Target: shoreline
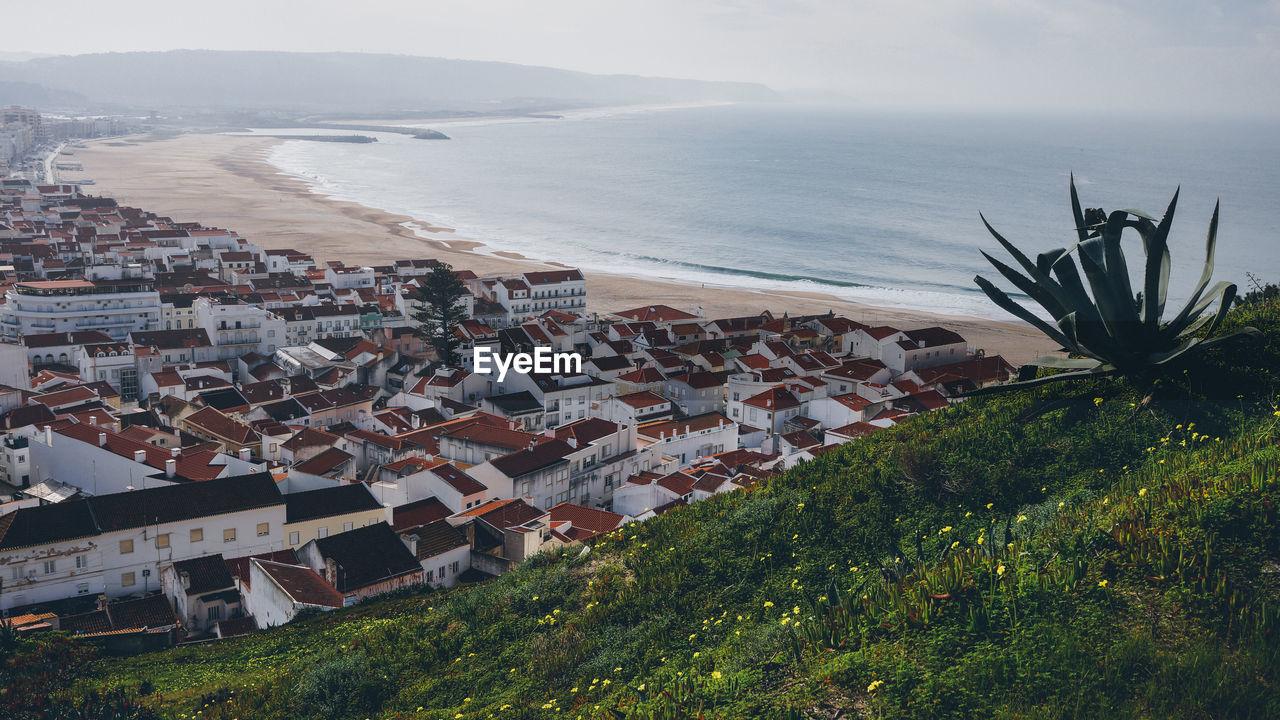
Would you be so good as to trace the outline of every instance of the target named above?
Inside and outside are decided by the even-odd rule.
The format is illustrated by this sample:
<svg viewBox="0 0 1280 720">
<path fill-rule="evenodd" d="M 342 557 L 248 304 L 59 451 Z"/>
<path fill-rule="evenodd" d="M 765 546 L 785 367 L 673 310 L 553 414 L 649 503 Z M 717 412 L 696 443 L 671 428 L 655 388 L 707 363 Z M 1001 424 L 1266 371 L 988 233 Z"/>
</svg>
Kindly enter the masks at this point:
<svg viewBox="0 0 1280 720">
<path fill-rule="evenodd" d="M 559 261 L 539 261 L 464 238 L 448 237 L 454 230 L 411 217 L 312 192 L 305 180 L 281 171 L 267 161 L 266 152 L 284 140 L 231 135 L 185 134 L 169 138 L 133 137 L 90 142 L 78 152 L 85 174 L 96 182 L 86 190 L 181 221 L 193 221 L 233 230 L 266 249 L 291 247 L 312 254 L 318 262 L 333 260 L 365 264 L 387 264 L 395 260 L 433 256 L 456 267 L 485 275 L 516 274 L 532 270 L 571 266 Z M 700 306 L 707 318 L 755 314 L 766 308 L 777 314 L 816 314 L 831 310 L 863 323 L 896 325 L 906 329 L 938 324 L 956 330 L 973 345 L 1018 364 L 1056 349 L 1050 341 L 1031 327 L 988 319 L 863 304 L 816 292 L 744 289 L 718 285 L 699 285 L 668 278 L 638 277 L 588 271 L 588 311 L 605 313 L 658 302 L 691 311 Z"/>
</svg>

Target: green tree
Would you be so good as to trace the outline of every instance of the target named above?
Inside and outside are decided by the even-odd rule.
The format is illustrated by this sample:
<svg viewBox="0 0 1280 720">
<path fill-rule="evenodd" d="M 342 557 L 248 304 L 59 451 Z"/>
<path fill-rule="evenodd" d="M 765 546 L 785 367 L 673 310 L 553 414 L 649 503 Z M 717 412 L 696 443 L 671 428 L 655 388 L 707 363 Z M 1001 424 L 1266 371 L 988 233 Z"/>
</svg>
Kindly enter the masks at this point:
<svg viewBox="0 0 1280 720">
<path fill-rule="evenodd" d="M 462 300 L 469 292 L 448 263 L 441 263 L 425 276 L 418 293 L 421 308 L 412 315 L 417 324 L 415 334 L 434 347 L 440 360 L 447 365 L 456 365 L 456 350 L 459 342 L 453 333 L 453 328 L 466 318 L 466 312 Z"/>
</svg>

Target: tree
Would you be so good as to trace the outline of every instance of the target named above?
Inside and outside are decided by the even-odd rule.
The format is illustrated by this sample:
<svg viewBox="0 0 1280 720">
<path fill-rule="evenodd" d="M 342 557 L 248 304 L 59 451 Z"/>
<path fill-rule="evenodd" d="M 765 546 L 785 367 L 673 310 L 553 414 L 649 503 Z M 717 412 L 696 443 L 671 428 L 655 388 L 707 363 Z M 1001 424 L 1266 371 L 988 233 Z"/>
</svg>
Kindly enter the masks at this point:
<svg viewBox="0 0 1280 720">
<path fill-rule="evenodd" d="M 447 365 L 457 364 L 456 351 L 459 342 L 453 333 L 453 328 L 465 319 L 465 309 L 461 301 L 469 291 L 462 281 L 458 278 L 449 264 L 441 263 L 425 276 L 418 293 L 421 308 L 412 315 L 417 324 L 415 334 L 434 347 L 440 360 Z"/>
</svg>

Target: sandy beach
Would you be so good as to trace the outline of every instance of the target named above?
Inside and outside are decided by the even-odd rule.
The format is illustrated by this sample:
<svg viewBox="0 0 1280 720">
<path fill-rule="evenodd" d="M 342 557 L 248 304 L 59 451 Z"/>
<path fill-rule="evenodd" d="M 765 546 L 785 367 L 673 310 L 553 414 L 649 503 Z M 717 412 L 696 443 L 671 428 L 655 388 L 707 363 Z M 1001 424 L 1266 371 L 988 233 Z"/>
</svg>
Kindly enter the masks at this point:
<svg viewBox="0 0 1280 720">
<path fill-rule="evenodd" d="M 480 244 L 456 237 L 449 228 L 431 227 L 412 218 L 311 193 L 302 181 L 279 172 L 263 158 L 276 139 L 204 134 L 189 134 L 165 138 L 140 137 L 92 142 L 76 151 L 76 157 L 95 184 L 85 190 L 177 219 L 231 229 L 265 248 L 293 248 L 313 254 L 318 261 L 339 259 L 349 264 L 386 264 L 398 259 L 431 257 L 487 276 L 564 266 L 558 263 L 534 263 L 512 252 L 474 252 Z M 808 314 L 831 310 L 861 322 L 910 328 L 941 324 L 960 332 L 970 343 L 1019 364 L 1055 348 L 1041 334 L 1026 326 L 977 318 L 936 314 L 853 303 L 823 294 L 757 291 L 695 285 L 590 272 L 588 278 L 588 311 L 605 313 L 651 303 L 662 303 L 691 311 L 700 305 L 708 318 L 755 314 L 766 308 L 775 313 Z"/>
</svg>

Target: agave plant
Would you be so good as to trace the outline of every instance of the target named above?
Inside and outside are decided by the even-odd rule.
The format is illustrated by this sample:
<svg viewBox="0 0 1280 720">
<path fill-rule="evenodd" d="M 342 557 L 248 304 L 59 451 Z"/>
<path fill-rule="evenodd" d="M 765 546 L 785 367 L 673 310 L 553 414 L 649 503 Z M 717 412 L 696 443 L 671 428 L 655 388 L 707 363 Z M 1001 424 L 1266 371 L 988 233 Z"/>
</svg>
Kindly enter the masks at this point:
<svg viewBox="0 0 1280 720">
<path fill-rule="evenodd" d="M 1199 281 L 1184 306 L 1171 320 L 1164 321 L 1171 262 L 1167 239 L 1178 199 L 1177 190 L 1159 222 L 1139 210 L 1119 210 L 1108 213 L 1099 208 L 1082 210 L 1072 176 L 1070 192 L 1078 239 L 1073 245 L 1039 254 L 1034 262 L 1001 235 L 982 217 L 985 227 L 1023 268 L 1023 273 L 983 252 L 988 261 L 1011 283 L 1046 310 L 1053 319 L 1053 325 L 1027 309 L 981 275 L 974 280 L 997 305 L 1030 324 L 1061 345 L 1072 357 L 1045 356 L 1037 358 L 1030 365 L 1071 371 L 1000 387 L 1019 387 L 1066 379 L 1117 374 L 1132 377 L 1156 374 L 1195 353 L 1240 335 L 1258 332 L 1251 327 L 1214 337 L 1236 294 L 1236 284 L 1224 281 L 1209 287 L 1213 272 L 1219 208 L 1215 205 L 1206 240 L 1206 257 Z M 1141 239 L 1145 256 L 1143 283 L 1135 294 L 1122 241 L 1125 231 L 1133 229 Z M 1205 312 L 1216 302 L 1218 307 L 1211 313 Z"/>
</svg>

